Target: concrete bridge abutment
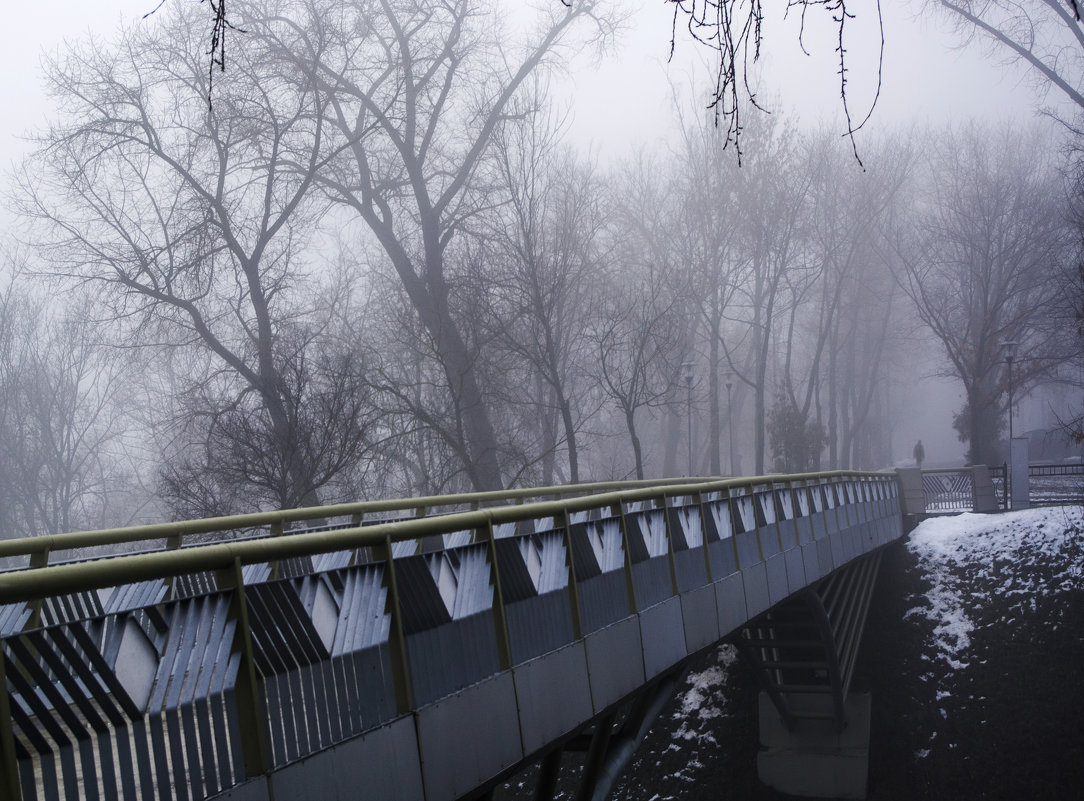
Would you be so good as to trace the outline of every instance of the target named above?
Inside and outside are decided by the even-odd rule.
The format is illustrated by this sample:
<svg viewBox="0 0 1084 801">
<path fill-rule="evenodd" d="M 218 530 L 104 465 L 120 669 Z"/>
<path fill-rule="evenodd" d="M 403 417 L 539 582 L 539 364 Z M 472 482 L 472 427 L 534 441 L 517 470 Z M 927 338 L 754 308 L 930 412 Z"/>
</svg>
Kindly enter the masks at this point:
<svg viewBox="0 0 1084 801">
<path fill-rule="evenodd" d="M 804 717 L 797 720 L 789 728 L 766 692 L 760 692 L 758 700 L 758 714 L 761 749 L 757 758 L 758 776 L 764 784 L 786 794 L 805 797 L 859 799 L 865 798 L 868 778 L 871 697 L 869 693 L 851 693 L 844 701 L 845 712 L 844 725 L 840 729 L 835 722 L 829 699 L 822 696 L 822 717 Z"/>
</svg>

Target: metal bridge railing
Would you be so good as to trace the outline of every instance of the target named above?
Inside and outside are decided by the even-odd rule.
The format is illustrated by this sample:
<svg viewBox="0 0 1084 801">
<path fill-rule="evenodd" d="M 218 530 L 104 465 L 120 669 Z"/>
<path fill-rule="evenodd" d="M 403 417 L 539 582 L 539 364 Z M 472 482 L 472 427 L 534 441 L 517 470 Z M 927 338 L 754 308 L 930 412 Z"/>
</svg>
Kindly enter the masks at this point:
<svg viewBox="0 0 1084 801">
<path fill-rule="evenodd" d="M 452 798 L 546 744 L 546 739 L 591 716 L 695 650 L 803 585 L 900 534 L 899 501 L 894 474 L 838 472 L 748 479 L 692 480 L 613 486 L 575 487 L 345 505 L 0 543 L 0 555 L 24 557 L 29 566 L 0 573 L 0 797 L 8 799 L 202 799 L 359 736 L 391 738 L 373 754 L 397 753 L 398 737 L 413 737 L 427 786 L 443 786 Z M 559 709 L 515 711 L 539 658 L 590 639 L 607 669 L 575 673 Z M 739 609 L 716 607 L 716 590 L 700 596 L 711 616 L 680 622 L 687 597 L 738 571 L 756 567 L 760 590 L 748 582 Z M 657 633 L 633 662 L 614 661 L 615 625 L 632 617 Z M 491 738 L 432 751 L 426 732 L 474 725 Z M 88 560 L 50 565 L 51 554 L 87 548 Z M 248 537 L 188 546 L 186 541 L 224 532 L 243 532 Z M 414 509 L 413 519 L 365 524 L 367 517 Z M 487 676 L 494 702 L 489 706 L 470 696 Z M 279 536 L 291 523 L 321 521 L 322 527 Z M 373 786 L 372 797 L 406 797 L 398 788 Z M 377 785 L 395 773 L 375 763 L 369 777 Z M 137 545 L 147 553 L 106 555 L 117 544 Z M 560 500 L 511 503 L 540 495 L 564 495 Z M 464 503 L 478 509 L 435 514 Z M 350 519 L 338 529 L 326 523 L 344 515 Z"/>
<path fill-rule="evenodd" d="M 348 503 L 108 529 L 0 540 L 0 570 L 28 567 L 42 567 L 54 563 L 117 555 L 122 552 L 138 553 L 177 549 L 227 540 L 255 539 L 312 530 L 343 528 L 439 515 L 504 505 L 564 499 L 602 493 L 689 483 L 690 479 L 681 477 L 648 481 L 623 481 L 590 483 Z"/>
<path fill-rule="evenodd" d="M 951 513 L 965 511 L 995 511 L 1010 508 L 1010 490 L 1007 465 L 1002 464 L 987 468 L 983 466 L 971 467 L 926 469 L 920 472 L 925 514 Z M 1030 505 L 1059 505 L 1084 503 L 1084 464 L 1031 464 L 1028 468 L 1028 497 Z M 976 474 L 989 483 L 978 487 L 975 482 Z"/>
<path fill-rule="evenodd" d="M 1030 464 L 1028 469 L 1029 489 L 1029 500 L 1032 505 L 1060 505 L 1084 503 L 1084 463 L 1068 464 Z"/>
<path fill-rule="evenodd" d="M 925 498 L 925 505 L 927 513 L 961 511 L 971 511 L 974 505 L 974 487 L 973 474 L 971 468 L 922 469 L 922 481 Z"/>
</svg>

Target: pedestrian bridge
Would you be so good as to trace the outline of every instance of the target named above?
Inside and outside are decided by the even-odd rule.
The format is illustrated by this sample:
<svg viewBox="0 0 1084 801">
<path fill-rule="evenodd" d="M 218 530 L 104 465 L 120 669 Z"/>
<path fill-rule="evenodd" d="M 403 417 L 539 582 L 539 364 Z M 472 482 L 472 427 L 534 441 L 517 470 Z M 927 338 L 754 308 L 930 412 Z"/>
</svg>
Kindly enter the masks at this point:
<svg viewBox="0 0 1084 801">
<path fill-rule="evenodd" d="M 784 720 L 827 713 L 839 726 L 879 549 L 902 535 L 900 495 L 894 473 L 833 472 L 748 479 L 698 479 L 589 485 L 363 503 L 0 542 L 0 687 L 0 797 L 8 799 L 357 799 L 451 799 L 481 796 L 524 765 L 540 761 L 538 798 L 551 794 L 562 748 L 586 749 L 580 796 L 602 797 L 675 687 L 690 657 L 739 632 Z"/>
</svg>

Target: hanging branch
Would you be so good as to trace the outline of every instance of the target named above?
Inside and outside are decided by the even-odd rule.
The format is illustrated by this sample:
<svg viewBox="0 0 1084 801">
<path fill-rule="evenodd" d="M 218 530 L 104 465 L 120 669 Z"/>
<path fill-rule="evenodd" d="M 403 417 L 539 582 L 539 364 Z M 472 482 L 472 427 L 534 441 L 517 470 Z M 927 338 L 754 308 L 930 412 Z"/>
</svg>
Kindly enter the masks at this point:
<svg viewBox="0 0 1084 801">
<path fill-rule="evenodd" d="M 708 107 L 714 111 L 716 126 L 721 120 L 726 122 L 726 145 L 734 143 L 740 165 L 741 159 L 741 99 L 748 99 L 754 108 L 767 112 L 757 101 L 756 95 L 749 83 L 750 56 L 753 64 L 759 60 L 762 41 L 762 0 L 667 0 L 674 8 L 671 36 L 671 59 L 674 52 L 679 18 L 684 15 L 686 28 L 696 42 L 715 51 L 718 58 L 715 87 Z M 847 94 L 846 25 L 856 16 L 847 9 L 847 0 L 786 0 L 788 14 L 791 8 L 800 7 L 801 21 L 799 44 L 806 53 L 802 38 L 807 10 L 815 6 L 830 14 L 837 28 L 837 47 L 841 97 L 847 124 L 845 136 L 849 137 L 855 157 L 861 166 L 854 135 L 870 118 L 880 94 L 883 64 L 884 34 L 881 0 L 875 0 L 880 39 L 876 92 L 868 110 L 860 123 L 854 124 Z"/>
<path fill-rule="evenodd" d="M 226 0 L 198 0 L 201 4 L 205 2 L 209 4 L 213 18 L 210 47 L 208 53 L 210 60 L 208 71 L 208 89 L 207 98 L 209 110 L 213 110 L 212 94 L 215 68 L 222 72 L 226 71 L 226 31 L 231 30 L 243 33 L 247 31 L 232 24 L 227 17 L 226 6 Z M 160 0 L 159 4 L 151 11 L 143 15 L 144 19 L 156 13 L 164 4 L 167 0 Z"/>
</svg>

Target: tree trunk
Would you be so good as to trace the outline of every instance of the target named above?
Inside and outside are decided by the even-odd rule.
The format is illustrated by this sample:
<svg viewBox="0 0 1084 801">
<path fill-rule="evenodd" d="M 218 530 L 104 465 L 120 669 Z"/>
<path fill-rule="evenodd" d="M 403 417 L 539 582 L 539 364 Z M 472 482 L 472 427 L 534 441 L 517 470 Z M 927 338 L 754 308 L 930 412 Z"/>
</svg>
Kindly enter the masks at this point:
<svg viewBox="0 0 1084 801">
<path fill-rule="evenodd" d="M 635 418 L 635 408 L 626 407 L 625 412 L 626 424 L 634 454 L 636 473 L 636 477 L 639 481 L 644 479 L 644 474 L 641 443 L 636 431 Z"/>
<path fill-rule="evenodd" d="M 714 476 L 722 475 L 721 460 L 720 388 L 719 373 L 719 334 L 717 320 L 713 320 L 710 330 L 709 369 L 709 436 L 708 440 L 709 460 L 708 472 Z"/>
<path fill-rule="evenodd" d="M 579 483 L 578 455 L 575 426 L 573 421 L 570 401 L 564 395 L 559 393 L 560 405 L 560 410 L 565 430 L 568 453 L 570 476 L 570 483 L 574 484 Z"/>
</svg>

